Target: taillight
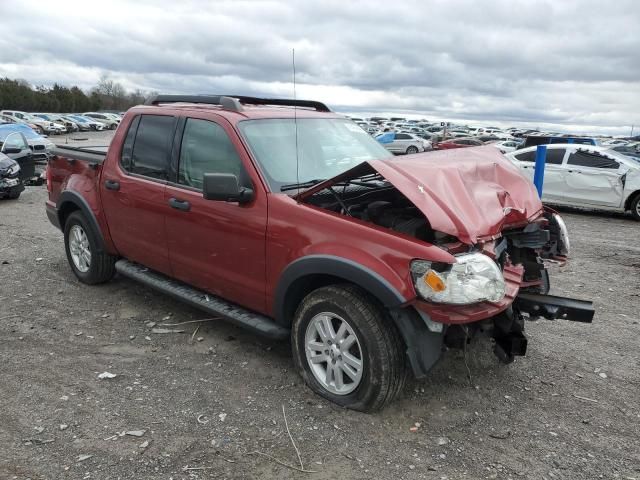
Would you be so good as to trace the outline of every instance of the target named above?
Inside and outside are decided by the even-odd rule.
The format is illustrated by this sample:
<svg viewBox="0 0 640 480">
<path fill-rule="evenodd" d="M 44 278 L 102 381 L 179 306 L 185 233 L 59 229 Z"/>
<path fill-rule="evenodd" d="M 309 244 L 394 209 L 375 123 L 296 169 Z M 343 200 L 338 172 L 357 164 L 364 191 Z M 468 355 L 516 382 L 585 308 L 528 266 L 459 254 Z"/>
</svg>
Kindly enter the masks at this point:
<svg viewBox="0 0 640 480">
<path fill-rule="evenodd" d="M 51 168 L 49 163 L 47 163 L 46 170 L 46 178 L 47 190 L 49 194 L 52 193 L 52 175 Z"/>
</svg>

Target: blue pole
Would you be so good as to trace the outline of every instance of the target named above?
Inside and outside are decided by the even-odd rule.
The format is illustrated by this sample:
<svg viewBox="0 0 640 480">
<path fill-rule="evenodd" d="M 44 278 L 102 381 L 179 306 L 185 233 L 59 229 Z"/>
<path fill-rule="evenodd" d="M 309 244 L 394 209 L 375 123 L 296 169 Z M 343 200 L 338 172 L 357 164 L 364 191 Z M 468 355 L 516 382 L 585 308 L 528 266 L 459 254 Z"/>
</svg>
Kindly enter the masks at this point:
<svg viewBox="0 0 640 480">
<path fill-rule="evenodd" d="M 533 182 L 538 192 L 539 197 L 542 198 L 543 185 L 544 181 L 544 173 L 546 160 L 547 146 L 545 145 L 538 145 L 537 147 L 536 154 L 534 176 Z"/>
</svg>

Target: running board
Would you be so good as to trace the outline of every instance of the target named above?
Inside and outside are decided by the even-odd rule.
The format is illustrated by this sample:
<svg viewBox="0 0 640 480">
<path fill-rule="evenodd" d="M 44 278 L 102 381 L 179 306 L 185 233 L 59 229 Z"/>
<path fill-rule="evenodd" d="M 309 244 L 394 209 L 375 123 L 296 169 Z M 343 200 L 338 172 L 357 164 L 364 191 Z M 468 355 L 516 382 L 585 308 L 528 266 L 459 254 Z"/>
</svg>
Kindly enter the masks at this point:
<svg viewBox="0 0 640 480">
<path fill-rule="evenodd" d="M 186 284 L 149 269 L 141 265 L 122 259 L 115 263 L 116 271 L 121 274 L 155 289 L 215 316 L 219 316 L 234 324 L 252 331 L 266 337 L 273 339 L 285 339 L 291 334 L 289 330 L 276 324 L 272 319 L 257 313 L 252 312 L 215 296 L 194 288 Z"/>
</svg>

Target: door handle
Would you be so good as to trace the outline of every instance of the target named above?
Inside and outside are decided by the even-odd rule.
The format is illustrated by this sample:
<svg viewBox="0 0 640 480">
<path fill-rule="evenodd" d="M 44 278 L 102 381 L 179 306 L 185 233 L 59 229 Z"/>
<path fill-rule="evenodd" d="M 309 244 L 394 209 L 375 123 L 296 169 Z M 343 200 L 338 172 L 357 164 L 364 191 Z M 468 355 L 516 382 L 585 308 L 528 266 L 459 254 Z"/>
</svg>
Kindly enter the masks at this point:
<svg viewBox="0 0 640 480">
<path fill-rule="evenodd" d="M 191 206 L 189 202 L 188 201 L 184 201 L 174 198 L 170 198 L 168 202 L 171 207 L 182 211 L 189 211 Z"/>
<path fill-rule="evenodd" d="M 110 190 L 117 191 L 120 189 L 120 184 L 118 181 L 112 180 L 106 180 L 104 183 L 106 189 Z"/>
</svg>

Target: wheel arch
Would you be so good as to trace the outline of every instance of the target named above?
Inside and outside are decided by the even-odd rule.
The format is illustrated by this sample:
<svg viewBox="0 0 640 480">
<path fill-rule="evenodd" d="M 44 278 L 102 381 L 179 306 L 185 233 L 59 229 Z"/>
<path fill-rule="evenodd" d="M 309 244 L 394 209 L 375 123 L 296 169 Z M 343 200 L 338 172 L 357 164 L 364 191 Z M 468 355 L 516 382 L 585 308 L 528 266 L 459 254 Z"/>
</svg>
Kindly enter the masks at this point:
<svg viewBox="0 0 640 480">
<path fill-rule="evenodd" d="M 101 252 L 105 250 L 105 241 L 97 220 L 86 200 L 82 196 L 75 192 L 67 190 L 60 195 L 58 202 L 57 214 L 61 230 L 64 231 L 66 222 L 69 216 L 76 211 L 80 211 L 86 219 L 96 236 L 97 242 L 96 249 Z"/>
<path fill-rule="evenodd" d="M 329 255 L 310 255 L 294 261 L 284 269 L 276 288 L 273 311 L 277 323 L 286 327 L 290 326 L 297 307 L 305 296 L 312 291 L 323 286 L 340 283 L 351 283 L 358 286 L 378 300 L 385 308 L 398 308 L 408 301 L 384 277 L 368 268 L 348 259 Z"/>
<path fill-rule="evenodd" d="M 631 210 L 631 205 L 636 198 L 640 197 L 640 189 L 631 193 L 627 198 L 625 202 L 625 211 Z"/>
</svg>

